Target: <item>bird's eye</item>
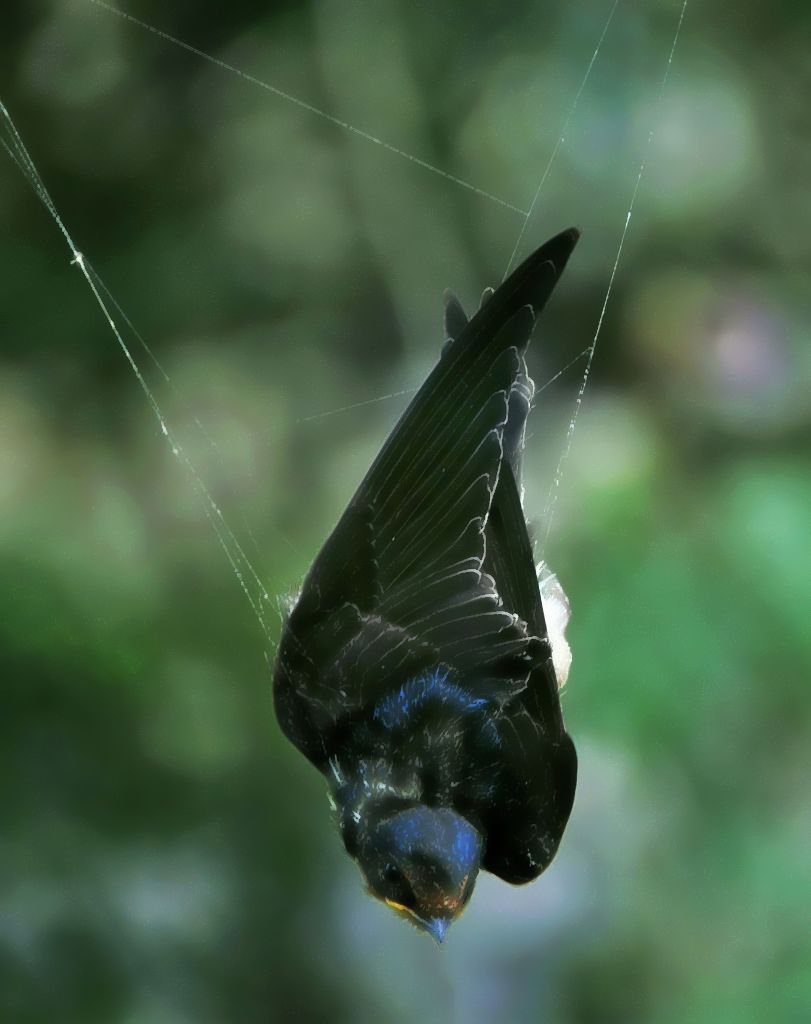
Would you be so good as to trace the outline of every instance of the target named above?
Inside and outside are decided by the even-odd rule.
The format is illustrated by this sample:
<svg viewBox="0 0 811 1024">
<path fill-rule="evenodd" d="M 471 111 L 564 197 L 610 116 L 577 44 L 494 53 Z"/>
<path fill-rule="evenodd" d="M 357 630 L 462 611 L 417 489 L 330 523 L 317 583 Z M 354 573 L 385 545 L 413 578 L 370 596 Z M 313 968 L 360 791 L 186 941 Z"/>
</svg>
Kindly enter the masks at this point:
<svg viewBox="0 0 811 1024">
<path fill-rule="evenodd" d="M 387 905 L 398 911 L 409 911 L 414 904 L 414 898 L 407 880 L 401 870 L 394 863 L 388 863 L 383 868 L 382 873 L 384 890 L 380 895 Z"/>
<path fill-rule="evenodd" d="M 393 883 L 397 883 L 403 881 L 403 876 L 400 870 L 393 864 L 387 864 L 384 869 L 383 874 L 386 881 Z"/>
</svg>

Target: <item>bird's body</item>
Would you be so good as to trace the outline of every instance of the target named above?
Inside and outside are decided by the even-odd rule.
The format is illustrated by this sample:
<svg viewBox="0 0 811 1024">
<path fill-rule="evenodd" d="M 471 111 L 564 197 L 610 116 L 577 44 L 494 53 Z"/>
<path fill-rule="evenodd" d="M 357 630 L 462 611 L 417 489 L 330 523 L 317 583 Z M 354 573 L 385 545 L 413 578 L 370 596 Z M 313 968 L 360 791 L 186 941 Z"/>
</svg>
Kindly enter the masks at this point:
<svg viewBox="0 0 811 1024">
<path fill-rule="evenodd" d="M 373 893 L 439 937 L 468 900 L 480 866 L 512 883 L 527 882 L 544 870 L 556 852 L 573 803 L 577 756 L 563 725 L 551 645 L 520 493 L 524 429 L 533 394 L 523 357 L 535 322 L 577 241 L 576 231 L 558 234 L 521 265 L 485 302 L 470 322 L 453 296 L 446 300 L 446 343 L 439 361 L 393 431 L 313 565 L 283 629 L 274 675 L 275 708 L 284 733 L 328 779 L 346 849 L 359 863 Z"/>
</svg>

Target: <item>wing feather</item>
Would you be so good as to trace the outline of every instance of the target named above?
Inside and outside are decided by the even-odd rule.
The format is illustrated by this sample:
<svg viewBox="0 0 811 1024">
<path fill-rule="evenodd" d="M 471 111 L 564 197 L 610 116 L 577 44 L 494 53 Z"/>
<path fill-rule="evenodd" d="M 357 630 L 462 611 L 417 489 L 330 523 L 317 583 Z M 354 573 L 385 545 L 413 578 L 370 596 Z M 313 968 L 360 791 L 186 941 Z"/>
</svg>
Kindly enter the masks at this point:
<svg viewBox="0 0 811 1024">
<path fill-rule="evenodd" d="M 291 738 L 312 759 L 318 761 L 328 718 L 361 707 L 384 676 L 444 662 L 465 674 L 470 686 L 506 698 L 533 683 L 541 709 L 545 704 L 543 673 L 536 688 L 535 673 L 545 662 L 543 613 L 527 574 L 534 568 L 516 484 L 525 417 L 532 397 L 523 357 L 533 328 L 577 240 L 577 231 L 567 231 L 553 238 L 525 261 L 483 304 L 468 322 L 457 299 L 447 299 L 446 325 L 449 336 L 441 357 L 383 447 L 308 574 L 298 602 L 288 620 L 281 645 L 276 690 L 280 720 Z M 339 706 L 329 708 L 329 686 L 340 688 Z"/>
</svg>

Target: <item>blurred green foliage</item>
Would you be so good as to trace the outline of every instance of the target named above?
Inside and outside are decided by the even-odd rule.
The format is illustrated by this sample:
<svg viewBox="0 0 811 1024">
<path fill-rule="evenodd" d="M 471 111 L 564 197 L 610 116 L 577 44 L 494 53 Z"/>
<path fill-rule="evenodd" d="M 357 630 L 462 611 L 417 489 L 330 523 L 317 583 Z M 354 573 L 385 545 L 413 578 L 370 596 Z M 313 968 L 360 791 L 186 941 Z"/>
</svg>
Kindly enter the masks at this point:
<svg viewBox="0 0 811 1024">
<path fill-rule="evenodd" d="M 541 386 L 592 340 L 640 161 L 647 165 L 544 551 L 572 597 L 574 666 L 563 704 L 582 759 L 578 799 L 563 849 L 545 878 L 520 890 L 483 877 L 470 909 L 440 951 L 367 897 L 333 830 L 321 781 L 281 738 L 272 716 L 267 656 L 272 656 L 178 459 L 173 459 L 137 384 L 47 213 L 10 160 L 0 160 L 0 653 L 3 713 L 0 719 L 0 1021 L 10 1024 L 302 1021 L 731 1024 L 807 1021 L 811 1015 L 809 764 L 810 389 L 808 44 L 811 10 L 801 3 L 690 5 L 661 106 L 655 102 L 681 6 L 678 0 L 619 5 L 530 221 L 523 251 L 572 222 L 585 236 L 537 336 L 531 370 Z M 522 217 L 322 119 L 86 0 L 39 0 L 3 9 L 1 92 L 69 229 L 169 374 L 171 387 L 125 330 L 168 420 L 274 598 L 291 593 L 398 413 L 415 387 L 439 353 L 442 288 L 452 286 L 471 307 L 483 286 L 501 279 Z M 127 12 L 523 209 L 529 204 L 611 8 L 609 0 L 530 2 L 356 0 L 208 5 L 132 0 Z M 529 438 L 528 505 L 541 518 L 571 416 L 582 360 L 539 395 Z"/>
</svg>

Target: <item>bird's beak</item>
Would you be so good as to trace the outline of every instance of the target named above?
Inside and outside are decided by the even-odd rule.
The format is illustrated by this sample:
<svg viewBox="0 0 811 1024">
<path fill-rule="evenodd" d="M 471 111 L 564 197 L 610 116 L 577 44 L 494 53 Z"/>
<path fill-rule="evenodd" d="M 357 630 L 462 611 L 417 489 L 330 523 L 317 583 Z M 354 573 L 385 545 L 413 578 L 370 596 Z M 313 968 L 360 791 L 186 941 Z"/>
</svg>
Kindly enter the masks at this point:
<svg viewBox="0 0 811 1024">
<path fill-rule="evenodd" d="M 437 917 L 426 919 L 421 922 L 425 928 L 432 936 L 438 944 L 442 943 L 450 923 L 449 919 L 445 917 Z"/>
</svg>

